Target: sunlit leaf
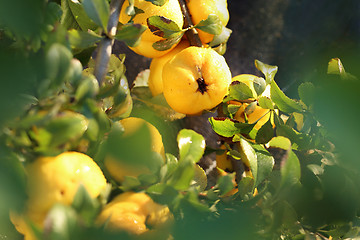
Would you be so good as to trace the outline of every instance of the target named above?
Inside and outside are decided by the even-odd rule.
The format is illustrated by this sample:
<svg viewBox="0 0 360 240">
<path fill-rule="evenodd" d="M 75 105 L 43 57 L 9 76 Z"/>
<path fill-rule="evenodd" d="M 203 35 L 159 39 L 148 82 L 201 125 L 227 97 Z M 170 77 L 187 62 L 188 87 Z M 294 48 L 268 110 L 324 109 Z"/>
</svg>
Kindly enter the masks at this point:
<svg viewBox="0 0 360 240">
<path fill-rule="evenodd" d="M 155 5 L 158 6 L 162 6 L 169 0 L 145 0 L 149 2 L 150 2 Z"/>
<path fill-rule="evenodd" d="M 275 81 L 273 81 L 269 84 L 271 84 L 271 90 L 270 88 L 271 98 L 272 100 L 276 105 L 279 109 L 281 111 L 286 112 L 284 113 L 300 112 L 302 111 L 302 107 L 301 104 L 286 96 L 281 90 L 278 86 Z"/>
<path fill-rule="evenodd" d="M 203 136 L 199 134 L 192 130 L 186 129 L 182 129 L 178 134 L 177 138 L 180 156 L 179 161 L 189 161 L 193 163 L 195 163 L 199 161 L 204 153 L 205 149 L 205 140 Z"/>
<path fill-rule="evenodd" d="M 268 109 L 274 109 L 274 104 L 271 99 L 265 96 L 261 96 L 258 100 L 258 103 L 261 108 Z"/>
<path fill-rule="evenodd" d="M 239 144 L 239 152 L 241 157 L 241 161 L 245 164 L 244 165 L 250 168 L 251 172 L 255 183 L 257 180 L 257 174 L 258 170 L 257 159 L 256 154 L 254 149 L 249 143 L 249 142 L 242 138 L 241 137 Z"/>
<path fill-rule="evenodd" d="M 261 71 L 264 75 L 266 80 L 267 85 L 268 84 L 273 81 L 276 74 L 278 70 L 278 67 L 276 66 L 272 66 L 264 63 L 258 60 L 255 60 L 255 65 L 257 69 Z"/>
<path fill-rule="evenodd" d="M 271 147 L 278 148 L 285 150 L 287 150 L 291 149 L 291 142 L 288 138 L 280 136 L 274 138 L 269 142 L 269 146 Z"/>
<path fill-rule="evenodd" d="M 147 19 L 147 23 L 148 27 L 153 34 L 167 39 L 172 38 L 180 33 L 181 31 L 180 27 L 173 21 L 171 19 L 161 16 L 152 16 Z"/>
<path fill-rule="evenodd" d="M 253 92 L 251 90 L 245 83 L 238 81 L 234 81 L 230 84 L 229 89 L 229 93 L 224 100 L 226 103 L 226 101 L 235 100 L 241 101 L 242 100 L 246 100 L 250 98 L 254 98 Z"/>
<path fill-rule="evenodd" d="M 327 74 L 331 74 L 342 75 L 346 74 L 345 70 L 341 61 L 339 58 L 334 58 L 330 60 L 328 64 Z"/>
<path fill-rule="evenodd" d="M 222 32 L 218 35 L 214 35 L 214 37 L 210 43 L 209 42 L 209 46 L 214 47 L 219 45 L 222 44 L 226 43 L 230 37 L 232 30 L 228 28 L 224 27 L 223 26 Z"/>
<path fill-rule="evenodd" d="M 221 21 L 217 15 L 213 14 L 209 14 L 206 20 L 201 20 L 197 25 L 196 23 L 195 28 L 214 35 L 219 35 L 222 33 L 223 27 L 221 23 Z"/>
<path fill-rule="evenodd" d="M 192 181 L 191 186 L 194 186 L 199 188 L 199 191 L 204 191 L 207 186 L 207 176 L 203 168 L 202 168 L 197 164 L 195 164 L 194 167 L 195 168 L 193 182 Z"/>
</svg>

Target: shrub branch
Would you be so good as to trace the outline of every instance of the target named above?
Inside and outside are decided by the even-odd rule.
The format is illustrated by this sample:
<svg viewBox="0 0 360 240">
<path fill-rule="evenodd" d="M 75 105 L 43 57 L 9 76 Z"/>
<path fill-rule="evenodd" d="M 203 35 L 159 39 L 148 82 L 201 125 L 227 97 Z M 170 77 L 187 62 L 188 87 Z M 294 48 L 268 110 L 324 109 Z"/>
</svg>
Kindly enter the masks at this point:
<svg viewBox="0 0 360 240">
<path fill-rule="evenodd" d="M 95 64 L 94 74 L 100 86 L 107 72 L 108 65 L 110 57 L 112 52 L 112 48 L 114 41 L 114 36 L 116 35 L 117 27 L 119 20 L 120 11 L 123 4 L 125 0 L 112 0 L 110 4 L 110 16 L 108 21 L 107 32 L 104 39 L 100 43 L 97 50 L 97 55 L 96 59 Z"/>
<path fill-rule="evenodd" d="M 191 46 L 193 46 L 202 47 L 202 43 L 199 37 L 197 30 L 194 28 L 192 27 L 194 26 L 191 18 L 191 15 L 186 4 L 186 0 L 178 0 L 179 3 L 184 17 L 184 24 L 183 28 L 185 29 L 189 28 L 189 30 L 187 30 L 185 34 L 189 41 Z"/>
</svg>

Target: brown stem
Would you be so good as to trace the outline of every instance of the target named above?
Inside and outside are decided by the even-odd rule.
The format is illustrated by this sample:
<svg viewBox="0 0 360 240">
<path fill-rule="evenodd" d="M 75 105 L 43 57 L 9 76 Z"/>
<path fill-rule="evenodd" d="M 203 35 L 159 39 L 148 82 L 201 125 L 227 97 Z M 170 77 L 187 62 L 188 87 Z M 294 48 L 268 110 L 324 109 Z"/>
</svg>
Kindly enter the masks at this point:
<svg viewBox="0 0 360 240">
<path fill-rule="evenodd" d="M 119 20 L 120 11 L 123 4 L 125 0 L 112 0 L 110 4 L 110 15 L 107 28 L 107 33 L 104 39 L 100 43 L 98 47 L 97 55 L 95 63 L 94 74 L 100 86 L 107 72 L 108 65 L 110 57 L 112 52 L 112 48 L 114 41 L 114 36 L 116 35 L 117 27 Z"/>
<path fill-rule="evenodd" d="M 191 18 L 191 15 L 186 4 L 186 0 L 178 0 L 179 3 L 184 17 L 184 23 L 183 27 L 184 29 L 189 28 L 191 29 L 187 30 L 185 34 L 189 41 L 191 46 L 193 46 L 202 47 L 202 43 L 199 37 L 197 30 L 194 28 L 192 27 L 194 26 Z"/>
</svg>

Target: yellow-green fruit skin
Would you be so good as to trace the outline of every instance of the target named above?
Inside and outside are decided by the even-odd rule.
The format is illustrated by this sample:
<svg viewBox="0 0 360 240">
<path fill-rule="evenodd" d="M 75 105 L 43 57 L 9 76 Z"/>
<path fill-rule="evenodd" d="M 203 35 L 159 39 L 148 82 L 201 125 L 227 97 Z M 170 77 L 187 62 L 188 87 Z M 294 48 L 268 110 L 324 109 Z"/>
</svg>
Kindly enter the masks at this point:
<svg viewBox="0 0 360 240">
<path fill-rule="evenodd" d="M 177 24 L 180 29 L 182 28 L 183 24 L 183 17 L 181 9 L 178 0 L 169 0 L 162 6 L 157 6 L 153 4 L 149 1 L 143 0 L 134 0 L 134 5 L 135 7 L 144 11 L 144 13 L 137 14 L 133 19 L 134 24 L 141 24 L 147 27 L 141 36 L 140 43 L 134 47 L 130 47 L 134 52 L 140 55 L 150 58 L 155 58 L 164 55 L 173 49 L 177 44 L 173 45 L 170 49 L 162 51 L 157 50 L 153 48 L 153 44 L 158 41 L 164 40 L 164 38 L 153 34 L 147 26 L 147 19 L 152 16 L 161 16 L 170 19 Z M 125 1 L 120 13 L 119 21 L 124 24 L 128 22 L 131 18 L 126 13 L 126 9 L 129 5 L 128 1 Z"/>
<path fill-rule="evenodd" d="M 196 115 L 200 114 L 205 110 L 210 110 L 220 104 L 227 93 L 229 85 L 231 82 L 231 72 L 224 58 L 211 48 L 189 47 L 174 56 L 173 58 L 164 65 L 163 72 L 163 85 L 164 95 L 167 102 L 174 110 L 180 113 L 191 115 Z"/>
<path fill-rule="evenodd" d="M 185 40 L 183 40 L 171 51 L 166 54 L 162 56 L 157 58 L 153 58 L 150 65 L 150 73 L 148 83 L 149 88 L 153 96 L 156 96 L 162 93 L 163 93 L 163 84 L 162 73 L 164 65 L 170 60 L 178 53 L 184 49 L 190 46 L 189 42 Z"/>
<path fill-rule="evenodd" d="M 29 220 L 41 229 L 46 216 L 48 212 L 54 205 L 58 203 L 66 205 L 71 205 L 75 195 L 80 186 L 83 185 L 92 198 L 97 197 L 105 188 L 107 184 L 104 176 L 98 165 L 88 156 L 82 153 L 76 152 L 65 152 L 54 157 L 41 157 L 26 166 L 27 182 L 27 190 L 28 198 L 25 212 L 22 214 L 11 213 L 11 219 L 18 231 L 25 235 L 25 240 L 35 239 L 32 232 L 31 228 L 26 224 L 25 219 Z"/>
</svg>

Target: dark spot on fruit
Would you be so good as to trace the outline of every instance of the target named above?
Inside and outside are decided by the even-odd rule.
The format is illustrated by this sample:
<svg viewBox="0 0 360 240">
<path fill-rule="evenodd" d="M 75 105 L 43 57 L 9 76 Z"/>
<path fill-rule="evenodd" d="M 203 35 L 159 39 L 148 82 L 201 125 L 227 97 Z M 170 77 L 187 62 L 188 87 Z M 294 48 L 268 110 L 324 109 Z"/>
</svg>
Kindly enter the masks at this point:
<svg viewBox="0 0 360 240">
<path fill-rule="evenodd" d="M 202 94 L 204 94 L 207 90 L 207 86 L 209 85 L 207 85 L 202 77 L 201 77 L 196 80 L 198 84 L 198 88 L 197 91 L 198 91 Z"/>
<path fill-rule="evenodd" d="M 62 189 L 60 192 L 61 195 L 64 195 L 65 193 L 64 189 L 63 191 Z"/>
</svg>

